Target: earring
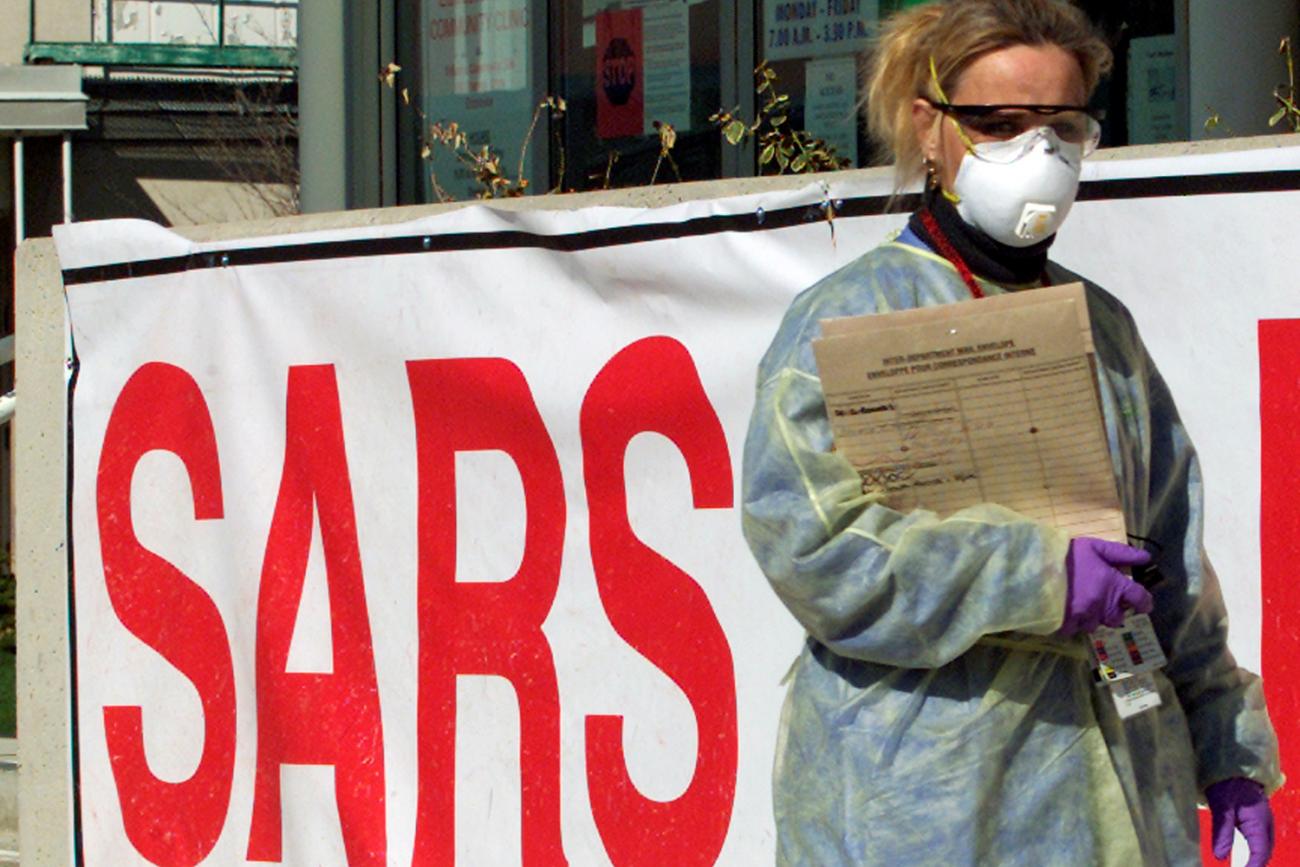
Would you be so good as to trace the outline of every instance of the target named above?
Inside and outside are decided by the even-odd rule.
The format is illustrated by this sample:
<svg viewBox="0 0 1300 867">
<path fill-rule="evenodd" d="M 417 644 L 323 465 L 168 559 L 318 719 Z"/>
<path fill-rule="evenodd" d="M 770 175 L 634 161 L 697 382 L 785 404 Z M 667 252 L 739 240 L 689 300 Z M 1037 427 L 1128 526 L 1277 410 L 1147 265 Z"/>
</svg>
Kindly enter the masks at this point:
<svg viewBox="0 0 1300 867">
<path fill-rule="evenodd" d="M 940 183 L 938 167 L 934 160 L 926 155 L 923 159 L 923 165 L 926 175 L 926 186 L 932 189 L 938 187 Z"/>
</svg>

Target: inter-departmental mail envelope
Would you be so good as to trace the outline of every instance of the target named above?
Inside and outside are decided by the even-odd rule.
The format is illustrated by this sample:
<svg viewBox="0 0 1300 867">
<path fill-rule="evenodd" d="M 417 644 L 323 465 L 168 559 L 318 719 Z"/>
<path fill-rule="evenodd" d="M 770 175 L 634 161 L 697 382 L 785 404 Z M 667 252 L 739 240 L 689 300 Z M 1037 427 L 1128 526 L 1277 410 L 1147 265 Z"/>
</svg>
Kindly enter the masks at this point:
<svg viewBox="0 0 1300 867">
<path fill-rule="evenodd" d="M 1071 533 L 1125 541 L 1125 530 L 1093 377 L 1086 301 L 1081 283 L 940 306 L 824 321 L 822 337 L 813 343 L 836 447 L 862 475 L 864 492 L 879 496 L 884 505 L 901 510 L 923 507 L 945 515 L 976 503 L 993 502 Z"/>
</svg>

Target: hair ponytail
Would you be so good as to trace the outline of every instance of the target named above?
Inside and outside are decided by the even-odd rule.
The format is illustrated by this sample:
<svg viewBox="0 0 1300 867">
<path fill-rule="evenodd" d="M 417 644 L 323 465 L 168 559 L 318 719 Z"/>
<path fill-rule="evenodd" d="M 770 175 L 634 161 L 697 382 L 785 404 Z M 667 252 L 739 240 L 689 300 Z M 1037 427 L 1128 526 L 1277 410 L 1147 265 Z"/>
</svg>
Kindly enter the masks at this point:
<svg viewBox="0 0 1300 867">
<path fill-rule="evenodd" d="M 869 69 L 864 97 L 868 128 L 883 157 L 894 159 L 901 183 L 911 179 L 921 169 L 921 152 L 912 125 L 912 104 L 916 97 L 928 92 L 929 64 L 933 34 L 945 11 L 940 4 L 929 4 L 899 12 L 884 22 Z"/>
</svg>

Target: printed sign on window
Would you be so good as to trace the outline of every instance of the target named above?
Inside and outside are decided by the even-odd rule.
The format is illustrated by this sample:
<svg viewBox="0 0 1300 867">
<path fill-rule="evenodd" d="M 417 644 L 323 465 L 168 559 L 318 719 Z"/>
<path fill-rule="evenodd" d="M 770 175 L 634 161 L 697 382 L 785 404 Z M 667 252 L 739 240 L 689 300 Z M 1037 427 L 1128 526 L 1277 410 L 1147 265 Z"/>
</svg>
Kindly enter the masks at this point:
<svg viewBox="0 0 1300 867">
<path fill-rule="evenodd" d="M 642 9 L 604 11 L 596 16 L 597 46 L 596 96 L 597 100 L 597 134 L 602 139 L 641 135 L 643 131 L 644 91 Z"/>
<path fill-rule="evenodd" d="M 768 61 L 816 57 L 857 52 L 866 49 L 875 32 L 879 17 L 879 0 L 764 0 L 764 28 L 762 36 L 762 56 Z"/>
</svg>

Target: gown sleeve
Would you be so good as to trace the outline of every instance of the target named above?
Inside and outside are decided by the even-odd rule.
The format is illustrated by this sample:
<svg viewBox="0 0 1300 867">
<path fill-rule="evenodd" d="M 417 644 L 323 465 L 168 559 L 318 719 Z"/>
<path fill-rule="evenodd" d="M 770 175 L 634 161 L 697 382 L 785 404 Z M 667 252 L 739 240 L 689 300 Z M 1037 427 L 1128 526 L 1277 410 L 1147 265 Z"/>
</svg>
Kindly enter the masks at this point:
<svg viewBox="0 0 1300 867">
<path fill-rule="evenodd" d="M 791 309 L 761 367 L 755 405 L 744 449 L 742 523 L 748 544 L 776 593 L 812 637 L 840 655 L 906 668 L 937 668 L 961 655 L 985 635 L 1013 630 L 1047 636 L 1059 629 L 1065 611 L 1067 534 L 994 504 L 981 504 L 943 518 L 921 508 L 904 514 L 863 496 L 859 474 L 835 451 L 809 339 L 817 318 L 805 297 Z"/>
<path fill-rule="evenodd" d="M 1258 781 L 1271 793 L 1282 784 L 1276 737 L 1266 711 L 1261 678 L 1238 666 L 1227 644 L 1227 615 L 1218 580 L 1203 548 L 1203 487 L 1199 462 L 1164 381 L 1144 351 L 1151 436 L 1148 511 L 1151 520 L 1148 535 L 1162 545 L 1156 565 L 1162 578 L 1152 589 L 1155 602 L 1152 617 L 1169 659 L 1164 672 L 1173 684 L 1187 718 L 1198 765 L 1197 779 L 1201 790 L 1217 781 L 1240 776 Z"/>
</svg>

